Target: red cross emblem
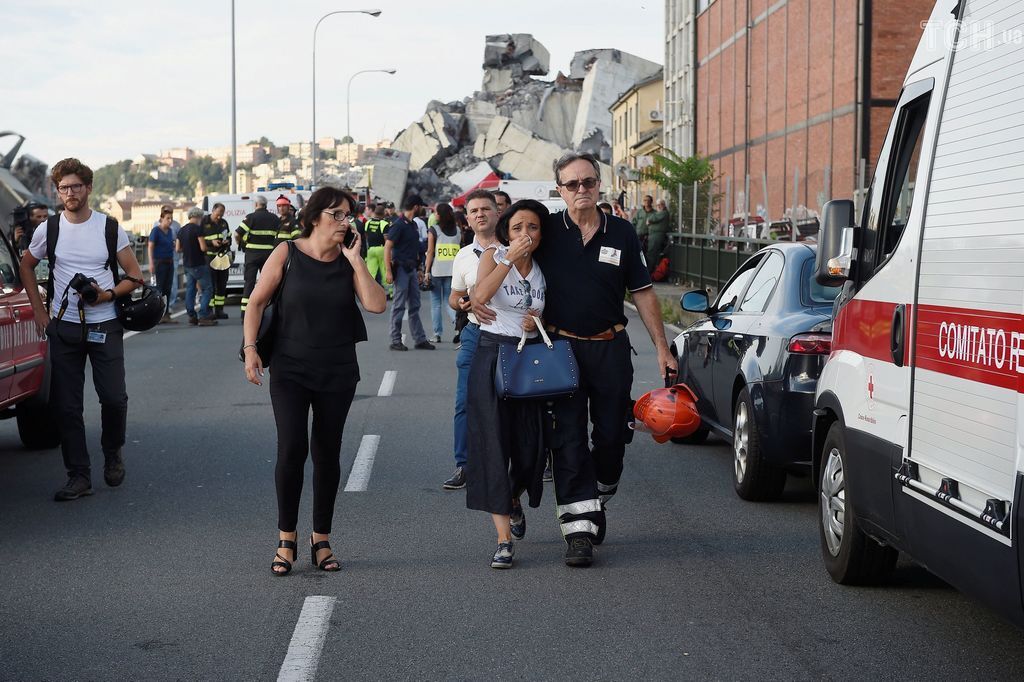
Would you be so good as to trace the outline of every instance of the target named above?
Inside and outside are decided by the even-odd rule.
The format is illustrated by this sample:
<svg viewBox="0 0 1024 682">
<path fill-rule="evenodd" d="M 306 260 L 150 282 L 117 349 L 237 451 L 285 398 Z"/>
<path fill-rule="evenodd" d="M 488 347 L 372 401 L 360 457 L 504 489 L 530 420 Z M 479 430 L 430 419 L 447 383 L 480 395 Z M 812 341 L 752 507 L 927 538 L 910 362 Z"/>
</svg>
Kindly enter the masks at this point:
<svg viewBox="0 0 1024 682">
<path fill-rule="evenodd" d="M 869 398 L 873 400 L 873 391 L 874 389 L 873 376 L 869 374 L 869 380 L 867 386 L 869 394 Z"/>
</svg>

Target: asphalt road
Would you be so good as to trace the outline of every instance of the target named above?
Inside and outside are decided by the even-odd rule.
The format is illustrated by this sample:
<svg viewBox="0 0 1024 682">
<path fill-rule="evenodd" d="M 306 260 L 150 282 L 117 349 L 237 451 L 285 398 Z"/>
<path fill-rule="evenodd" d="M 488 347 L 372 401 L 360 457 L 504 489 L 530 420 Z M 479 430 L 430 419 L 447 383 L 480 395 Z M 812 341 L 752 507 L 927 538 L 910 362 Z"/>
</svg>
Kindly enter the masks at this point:
<svg viewBox="0 0 1024 682">
<path fill-rule="evenodd" d="M 241 335 L 237 308 L 228 309 L 233 318 L 212 329 L 164 326 L 126 341 L 130 403 L 125 484 L 107 489 L 97 468 L 95 495 L 69 504 L 51 501 L 64 476 L 58 451 L 22 451 L 13 420 L 0 424 L 0 680 L 204 679 L 276 679 L 286 662 L 317 659 L 299 644 L 323 640 L 318 679 L 935 679 L 1024 679 L 1023 633 L 910 562 L 901 561 L 890 587 L 850 589 L 831 583 L 820 562 L 813 490 L 807 480 L 792 480 L 782 503 L 745 504 L 732 492 L 730 450 L 720 441 L 697 447 L 658 445 L 643 434 L 629 447 L 621 490 L 609 507 L 610 531 L 590 570 L 564 567 L 550 485 L 540 510 L 527 509 L 528 531 L 510 572 L 488 568 L 495 541 L 489 517 L 465 509 L 463 492 L 443 492 L 439 484 L 451 473 L 451 416 L 456 368 L 450 334 L 436 351 L 390 352 L 384 316 L 368 317 L 370 342 L 360 345 L 362 380 L 347 425 L 342 452 L 343 488 L 364 435 L 381 437 L 365 492 L 340 492 L 332 541 L 344 570 L 330 574 L 312 570 L 306 550 L 290 576 L 275 579 L 268 569 L 277 539 L 273 473 L 275 432 L 267 389 L 247 385 L 236 355 Z M 638 351 L 636 396 L 658 383 L 652 347 L 635 315 L 629 327 Z M 97 406 L 89 387 L 87 415 L 94 466 L 101 467 Z M 300 541 L 310 529 L 309 470 L 300 521 Z M 318 631 L 315 616 L 316 595 L 334 608 Z M 385 373 L 396 371 L 393 395 L 377 397 Z"/>
</svg>

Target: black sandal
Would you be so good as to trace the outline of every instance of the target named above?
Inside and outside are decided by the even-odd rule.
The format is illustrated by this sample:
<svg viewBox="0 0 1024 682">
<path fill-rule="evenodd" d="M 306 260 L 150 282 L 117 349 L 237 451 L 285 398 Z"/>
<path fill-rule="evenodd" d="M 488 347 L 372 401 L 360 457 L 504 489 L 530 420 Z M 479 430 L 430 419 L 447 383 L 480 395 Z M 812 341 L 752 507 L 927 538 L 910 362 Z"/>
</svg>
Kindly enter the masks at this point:
<svg viewBox="0 0 1024 682">
<path fill-rule="evenodd" d="M 271 572 L 276 576 L 286 576 L 292 569 L 292 562 L 288 561 L 277 552 L 275 555 L 278 560 L 271 563 Z M 293 551 L 293 558 L 297 553 L 297 545 L 295 541 L 289 540 L 280 540 L 278 548 L 289 549 Z M 274 570 L 280 566 L 286 570 L 280 571 Z"/>
<path fill-rule="evenodd" d="M 314 566 L 321 570 L 329 572 L 339 571 L 341 568 L 340 561 L 334 556 L 333 552 L 318 563 L 316 559 L 317 552 L 322 549 L 330 549 L 330 545 L 327 540 L 315 543 L 314 544 L 312 534 L 310 538 L 311 552 L 311 561 Z"/>
</svg>

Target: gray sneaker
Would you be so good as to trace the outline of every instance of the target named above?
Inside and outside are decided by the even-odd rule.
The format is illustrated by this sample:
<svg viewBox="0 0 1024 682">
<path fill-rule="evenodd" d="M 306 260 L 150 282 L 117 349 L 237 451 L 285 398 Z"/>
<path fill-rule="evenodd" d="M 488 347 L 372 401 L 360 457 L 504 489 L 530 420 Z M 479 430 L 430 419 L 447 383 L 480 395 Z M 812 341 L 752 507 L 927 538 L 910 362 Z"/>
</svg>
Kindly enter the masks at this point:
<svg viewBox="0 0 1024 682">
<path fill-rule="evenodd" d="M 491 567 L 498 569 L 507 569 L 513 566 L 514 548 L 512 542 L 506 543 L 498 543 L 497 548 L 492 558 Z"/>
<path fill-rule="evenodd" d="M 82 476 L 73 475 L 69 477 L 66 485 L 56 492 L 54 497 L 55 501 L 69 501 L 93 494 L 90 481 Z"/>
<path fill-rule="evenodd" d="M 512 511 L 510 515 L 510 529 L 514 538 L 521 539 L 525 538 L 526 528 L 526 521 L 524 511 L 521 504 L 517 499 L 513 504 Z"/>
</svg>

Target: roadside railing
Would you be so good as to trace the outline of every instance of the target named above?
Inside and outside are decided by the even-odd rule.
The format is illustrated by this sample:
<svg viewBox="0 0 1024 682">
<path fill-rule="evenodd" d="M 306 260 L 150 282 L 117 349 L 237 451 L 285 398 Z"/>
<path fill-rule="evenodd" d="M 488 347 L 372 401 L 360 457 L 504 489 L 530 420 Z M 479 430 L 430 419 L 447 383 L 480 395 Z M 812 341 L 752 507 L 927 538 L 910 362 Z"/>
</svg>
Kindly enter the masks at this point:
<svg viewBox="0 0 1024 682">
<path fill-rule="evenodd" d="M 779 240 L 721 236 L 711 234 L 673 233 L 669 236 L 668 255 L 672 280 L 693 285 L 702 289 L 710 288 L 717 291 L 724 285 L 739 266 L 762 247 L 781 241 Z"/>
</svg>

